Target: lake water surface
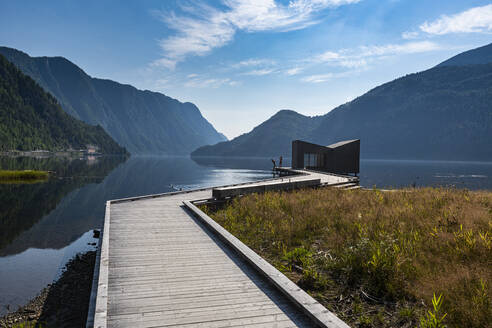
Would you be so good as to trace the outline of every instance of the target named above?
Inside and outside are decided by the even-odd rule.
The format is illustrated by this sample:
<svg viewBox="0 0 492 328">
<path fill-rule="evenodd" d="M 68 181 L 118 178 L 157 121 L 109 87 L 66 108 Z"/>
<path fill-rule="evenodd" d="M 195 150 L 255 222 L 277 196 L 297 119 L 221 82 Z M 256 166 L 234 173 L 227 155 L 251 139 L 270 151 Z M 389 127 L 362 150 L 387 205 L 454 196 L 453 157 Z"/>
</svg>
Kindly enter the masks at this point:
<svg viewBox="0 0 492 328">
<path fill-rule="evenodd" d="M 109 157 L 86 159 L 46 158 L 42 159 L 26 158 L 4 158 L 0 159 L 0 169 L 42 169 L 56 172 L 57 178 L 44 183 L 17 185 L 0 183 L 0 315 L 15 309 L 37 294 L 44 287 L 58 277 L 66 262 L 78 252 L 94 249 L 93 229 L 99 229 L 103 221 L 106 200 L 147 194 L 167 192 L 179 189 L 188 189 L 221 185 L 271 178 L 271 161 L 267 158 L 245 159 L 191 159 L 187 157 L 132 157 L 128 159 Z M 453 186 L 460 188 L 492 190 L 492 163 L 465 162 L 361 160 L 361 186 L 385 188 L 408 186 Z M 287 158 L 284 165 L 290 165 Z"/>
</svg>

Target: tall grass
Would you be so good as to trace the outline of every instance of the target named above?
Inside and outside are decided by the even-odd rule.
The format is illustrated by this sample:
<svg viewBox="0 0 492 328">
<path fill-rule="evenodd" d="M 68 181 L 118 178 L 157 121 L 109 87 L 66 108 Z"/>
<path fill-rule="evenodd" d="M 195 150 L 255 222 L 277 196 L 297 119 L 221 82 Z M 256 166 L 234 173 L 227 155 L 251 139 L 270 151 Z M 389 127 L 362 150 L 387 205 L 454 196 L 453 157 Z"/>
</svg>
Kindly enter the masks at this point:
<svg viewBox="0 0 492 328">
<path fill-rule="evenodd" d="M 25 322 L 14 323 L 12 326 L 12 328 L 45 328 L 46 326 L 42 323 L 36 322 L 38 321 L 23 321 Z"/>
<path fill-rule="evenodd" d="M 492 317 L 491 296 L 492 262 L 492 192 L 428 188 L 413 188 L 391 192 L 354 190 L 348 191 L 329 189 L 306 190 L 282 193 L 276 192 L 248 196 L 233 200 L 231 205 L 213 212 L 206 207 L 202 208 L 225 228 L 269 261 L 318 300 L 353 326 L 366 327 L 406 327 L 424 326 L 428 314 L 433 312 L 434 294 L 443 295 L 439 302 L 439 319 L 445 316 L 440 324 L 450 327 L 486 327 Z"/>
<path fill-rule="evenodd" d="M 14 182 L 29 181 L 33 181 L 37 180 L 38 181 L 45 180 L 49 177 L 49 173 L 45 171 L 25 170 L 0 170 L 0 182 Z"/>
</svg>

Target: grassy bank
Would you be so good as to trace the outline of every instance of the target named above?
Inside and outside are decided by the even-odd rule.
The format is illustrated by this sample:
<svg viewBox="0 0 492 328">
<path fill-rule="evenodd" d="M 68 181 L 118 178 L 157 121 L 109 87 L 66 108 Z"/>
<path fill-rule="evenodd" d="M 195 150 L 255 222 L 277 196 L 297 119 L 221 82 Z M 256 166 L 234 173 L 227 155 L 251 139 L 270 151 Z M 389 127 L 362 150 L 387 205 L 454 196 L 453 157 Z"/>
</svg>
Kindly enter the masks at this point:
<svg viewBox="0 0 492 328">
<path fill-rule="evenodd" d="M 279 193 L 274 192 L 237 198 L 227 207 L 214 211 L 206 207 L 202 208 L 220 224 L 266 259 L 323 304 L 352 326 L 361 327 L 440 327 L 431 323 L 433 315 L 440 319 L 446 314 L 442 322 L 449 327 L 487 327 L 492 316 L 491 297 L 492 267 L 492 192 L 449 189 L 422 188 L 402 190 L 392 192 L 324 189 Z"/>
<path fill-rule="evenodd" d="M 0 182 L 24 182 L 40 181 L 48 179 L 49 175 L 48 171 L 25 170 L 0 170 Z"/>
</svg>

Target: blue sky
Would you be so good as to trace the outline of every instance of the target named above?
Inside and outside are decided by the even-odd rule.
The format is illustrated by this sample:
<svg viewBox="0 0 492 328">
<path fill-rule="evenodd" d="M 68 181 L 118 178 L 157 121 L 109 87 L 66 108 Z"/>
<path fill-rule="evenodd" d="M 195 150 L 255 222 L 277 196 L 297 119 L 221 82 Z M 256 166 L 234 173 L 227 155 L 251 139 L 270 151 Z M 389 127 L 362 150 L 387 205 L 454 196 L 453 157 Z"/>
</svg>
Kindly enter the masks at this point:
<svg viewBox="0 0 492 328">
<path fill-rule="evenodd" d="M 89 0 L 16 1 L 0 0 L 0 45 L 14 47 L 34 56 L 63 56 L 74 62 L 92 76 L 111 79 L 143 89 L 158 91 L 182 101 L 193 101 L 211 123 L 230 138 L 248 131 L 281 109 L 292 109 L 306 115 L 321 115 L 380 84 L 404 75 L 429 68 L 457 53 L 492 42 L 492 1 L 351 0 L 250 0 L 194 1 L 154 0 L 131 1 Z"/>
</svg>

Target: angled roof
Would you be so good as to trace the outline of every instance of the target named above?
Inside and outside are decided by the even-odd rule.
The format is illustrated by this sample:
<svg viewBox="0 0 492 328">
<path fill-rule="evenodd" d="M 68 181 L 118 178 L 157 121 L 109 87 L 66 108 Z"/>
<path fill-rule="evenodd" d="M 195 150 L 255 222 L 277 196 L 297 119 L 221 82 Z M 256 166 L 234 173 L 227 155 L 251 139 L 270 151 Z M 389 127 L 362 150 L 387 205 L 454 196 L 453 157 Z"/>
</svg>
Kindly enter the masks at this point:
<svg viewBox="0 0 492 328">
<path fill-rule="evenodd" d="M 335 148 L 346 145 L 347 144 L 352 143 L 360 140 L 358 139 L 352 139 L 354 140 L 349 140 L 341 141 L 327 146 L 325 147 L 331 148 Z"/>
</svg>

